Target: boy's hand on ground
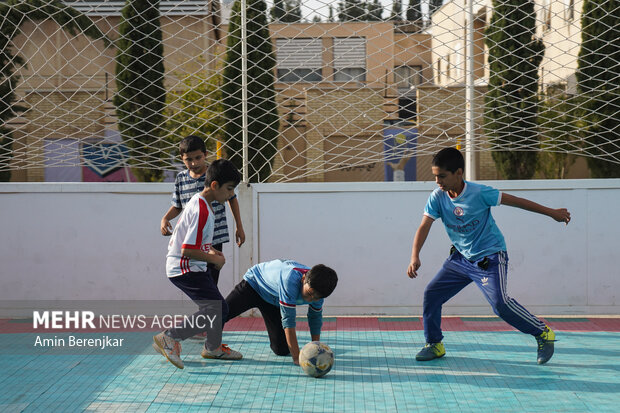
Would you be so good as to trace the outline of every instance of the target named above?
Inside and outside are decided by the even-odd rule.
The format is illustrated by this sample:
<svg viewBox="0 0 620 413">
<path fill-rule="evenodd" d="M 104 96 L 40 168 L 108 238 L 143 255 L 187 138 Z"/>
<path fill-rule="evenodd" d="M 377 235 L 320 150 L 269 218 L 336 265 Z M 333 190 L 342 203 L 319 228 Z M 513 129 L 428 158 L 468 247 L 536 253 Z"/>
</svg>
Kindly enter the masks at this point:
<svg viewBox="0 0 620 413">
<path fill-rule="evenodd" d="M 235 234 L 236 238 L 236 242 L 239 247 L 245 242 L 245 233 L 243 229 L 244 228 L 241 228 L 237 227 Z"/>
<path fill-rule="evenodd" d="M 411 278 L 416 278 L 418 274 L 417 275 L 417 270 L 421 267 L 421 263 L 419 259 L 412 259 L 412 260 L 409 265 L 407 271 L 407 275 Z"/>
<path fill-rule="evenodd" d="M 295 359 L 296 358 L 293 358 L 293 362 L 294 364 L 299 366 L 300 365 L 299 360 L 299 358 Z"/>
<path fill-rule="evenodd" d="M 554 209 L 550 215 L 555 221 L 559 222 L 563 222 L 567 225 L 570 222 L 571 218 L 570 212 L 566 209 L 565 208 L 562 208 L 558 209 Z"/>
<path fill-rule="evenodd" d="M 162 218 L 160 226 L 162 236 L 170 236 L 172 233 L 172 229 L 173 229 L 171 224 L 167 219 L 163 218 Z"/>
</svg>

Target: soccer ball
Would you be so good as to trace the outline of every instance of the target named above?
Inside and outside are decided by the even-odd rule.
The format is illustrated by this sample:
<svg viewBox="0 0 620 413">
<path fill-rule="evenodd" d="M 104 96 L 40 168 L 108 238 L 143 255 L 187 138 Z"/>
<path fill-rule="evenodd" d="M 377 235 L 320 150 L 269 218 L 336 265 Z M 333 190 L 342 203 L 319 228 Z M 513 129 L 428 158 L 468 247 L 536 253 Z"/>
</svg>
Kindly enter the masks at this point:
<svg viewBox="0 0 620 413">
<path fill-rule="evenodd" d="M 299 360 L 300 366 L 306 374 L 312 377 L 322 377 L 330 371 L 334 362 L 334 354 L 330 347 L 323 343 L 318 341 L 313 341 L 306 344 L 302 349 L 300 353 Z"/>
</svg>

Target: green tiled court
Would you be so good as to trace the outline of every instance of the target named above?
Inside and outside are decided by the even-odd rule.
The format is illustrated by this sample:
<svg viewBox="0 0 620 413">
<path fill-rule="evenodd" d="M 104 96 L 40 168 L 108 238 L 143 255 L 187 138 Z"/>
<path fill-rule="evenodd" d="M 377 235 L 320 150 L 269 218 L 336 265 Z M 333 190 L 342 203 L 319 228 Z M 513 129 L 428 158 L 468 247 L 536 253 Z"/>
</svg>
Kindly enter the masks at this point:
<svg viewBox="0 0 620 413">
<path fill-rule="evenodd" d="M 620 335 L 617 319 L 590 322 L 587 318 L 548 320 L 557 332 L 556 354 L 547 365 L 537 366 L 535 339 L 515 331 L 490 331 L 488 326 L 499 325 L 498 320 L 463 317 L 458 321 L 466 327 L 445 331 L 446 357 L 426 363 L 415 362 L 415 354 L 423 344 L 423 332 L 416 328 L 391 328 L 391 324 L 402 327 L 404 323 L 420 323 L 418 318 L 375 318 L 356 323 L 340 322 L 341 318 L 331 320 L 321 338 L 336 352 L 336 362 L 332 371 L 321 380 L 308 377 L 286 357 L 278 357 L 271 353 L 265 331 L 254 328 L 225 331 L 225 342 L 245 355 L 242 361 L 203 360 L 200 356 L 201 342 L 188 340 L 183 343 L 184 370 L 178 370 L 151 349 L 151 332 L 121 333 L 138 347 L 135 354 L 49 354 L 45 352 L 12 351 L 2 357 L 0 385 L 0 412 L 82 411 L 121 412 L 352 412 L 475 411 L 506 412 L 615 412 L 620 410 Z M 0 333 L 0 345 L 5 349 L 32 346 L 32 333 Z M 308 331 L 300 331 L 300 342 L 309 340 Z M 484 326 L 468 330 L 468 323 Z M 606 324 L 614 328 L 595 328 Z"/>
</svg>

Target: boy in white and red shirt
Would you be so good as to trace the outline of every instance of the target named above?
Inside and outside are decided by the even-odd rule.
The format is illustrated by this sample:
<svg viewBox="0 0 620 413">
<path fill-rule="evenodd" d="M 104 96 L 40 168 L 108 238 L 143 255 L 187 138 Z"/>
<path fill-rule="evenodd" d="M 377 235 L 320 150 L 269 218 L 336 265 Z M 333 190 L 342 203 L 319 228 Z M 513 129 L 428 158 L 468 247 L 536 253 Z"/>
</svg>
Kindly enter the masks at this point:
<svg viewBox="0 0 620 413">
<path fill-rule="evenodd" d="M 174 365 L 182 369 L 184 365 L 180 356 L 181 350 L 180 342 L 199 333 L 207 332 L 205 347 L 201 354 L 203 358 L 230 359 L 241 359 L 242 355 L 221 343 L 221 332 L 222 320 L 227 320 L 228 306 L 209 272 L 208 263 L 219 269 L 225 264 L 224 255 L 219 251 L 211 248 L 214 230 L 214 215 L 211 205 L 213 201 L 222 203 L 234 196 L 234 190 L 240 181 L 240 174 L 229 160 L 217 160 L 210 165 L 206 173 L 205 187 L 201 192 L 194 195 L 187 204 L 179 218 L 172 235 L 169 245 L 166 264 L 166 273 L 171 282 L 182 291 L 199 306 L 199 310 L 190 317 L 193 323 L 185 323 L 182 327 L 169 329 L 155 336 L 153 347 Z M 213 323 L 214 316 L 221 318 Z"/>
</svg>

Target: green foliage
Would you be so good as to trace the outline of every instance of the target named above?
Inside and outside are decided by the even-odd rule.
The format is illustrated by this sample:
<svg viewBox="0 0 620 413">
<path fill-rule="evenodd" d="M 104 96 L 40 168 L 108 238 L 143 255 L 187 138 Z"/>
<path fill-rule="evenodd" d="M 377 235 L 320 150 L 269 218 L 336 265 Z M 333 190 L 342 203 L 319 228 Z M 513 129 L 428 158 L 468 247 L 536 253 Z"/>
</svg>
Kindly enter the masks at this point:
<svg viewBox="0 0 620 413">
<path fill-rule="evenodd" d="M 560 93 L 549 95 L 541 105 L 540 112 L 538 116 L 541 151 L 538 156 L 537 172 L 545 179 L 564 179 L 577 157 L 573 152 L 580 147 L 580 142 L 578 130 L 580 125 L 575 111 L 577 104 L 575 99 Z"/>
<path fill-rule="evenodd" d="M 9 0 L 0 4 L 0 56 L 0 181 L 10 181 L 11 174 L 8 165 L 12 156 L 12 146 L 13 139 L 11 131 L 6 125 L 7 121 L 27 109 L 15 103 L 17 98 L 15 91 L 21 77 L 14 72 L 26 63 L 20 55 L 13 55 L 11 48 L 12 39 L 19 33 L 19 28 L 24 21 L 46 20 L 51 19 L 73 36 L 82 33 L 95 40 L 102 39 L 106 45 L 110 42 L 87 16 L 60 1 L 53 0 L 49 1 L 35 0 Z"/>
<path fill-rule="evenodd" d="M 402 19 L 402 0 L 393 0 L 392 6 L 392 10 L 390 15 L 389 20 L 396 21 L 401 21 Z"/>
<path fill-rule="evenodd" d="M 587 152 L 594 156 L 587 159 L 592 177 L 599 178 L 620 177 L 620 146 L 618 142 L 620 133 L 620 5 L 617 1 L 595 0 L 584 0 L 581 22 L 582 30 L 582 43 L 578 58 L 578 68 L 576 73 L 579 96 L 583 103 L 580 114 L 584 122 L 583 135 Z"/>
<path fill-rule="evenodd" d="M 373 2 L 361 0 L 344 0 L 338 3 L 337 11 L 338 21 L 344 22 L 353 21 L 382 21 L 381 17 L 383 10 L 381 3 L 377 0 L 373 0 Z"/>
<path fill-rule="evenodd" d="M 162 33 L 160 26 L 159 0 L 128 0 L 122 11 L 122 15 L 117 43 L 116 70 L 116 78 L 117 92 L 113 99 L 119 122 L 119 131 L 130 152 L 130 163 L 134 164 L 133 173 L 139 180 L 147 182 L 161 181 L 163 177 L 163 162 L 162 125 L 166 94 L 164 86 L 164 71 Z"/>
<path fill-rule="evenodd" d="M 507 179 L 530 179 L 535 172 L 537 153 L 533 148 L 538 148 L 537 130 L 538 94 L 538 69 L 543 57 L 544 49 L 543 43 L 535 37 L 536 16 L 533 2 L 528 0 L 493 0 L 493 13 L 489 27 L 487 28 L 485 41 L 489 51 L 489 65 L 490 71 L 488 92 L 485 97 L 485 127 L 494 151 L 492 155 L 499 172 Z"/>
<path fill-rule="evenodd" d="M 182 79 L 183 89 L 170 91 L 167 97 L 167 106 L 165 111 L 166 119 L 164 126 L 166 136 L 167 146 L 178 147 L 178 143 L 187 136 L 196 135 L 206 137 L 207 150 L 213 153 L 216 149 L 216 142 L 223 142 L 224 136 L 223 128 L 224 122 L 221 86 L 221 76 L 217 73 L 210 74 L 206 72 L 186 75 Z"/>
<path fill-rule="evenodd" d="M 409 4 L 406 13 L 406 20 L 409 21 L 417 21 L 422 19 L 421 1 L 419 0 L 409 0 Z"/>
<path fill-rule="evenodd" d="M 294 23 L 302 21 L 301 4 L 301 0 L 275 0 L 272 8 L 270 12 L 271 17 L 273 22 L 286 23 Z"/>
<path fill-rule="evenodd" d="M 379 0 L 373 0 L 373 3 L 367 2 L 366 10 L 367 8 L 366 19 L 368 21 L 382 21 L 383 7 Z"/>
<path fill-rule="evenodd" d="M 429 16 L 430 16 L 442 6 L 444 0 L 429 0 Z"/>
<path fill-rule="evenodd" d="M 276 62 L 267 24 L 266 5 L 263 0 L 247 0 L 247 70 L 248 168 L 248 176 L 251 182 L 264 182 L 270 177 L 273 160 L 276 153 L 279 121 L 275 96 L 274 73 Z M 242 149 L 242 81 L 240 0 L 235 0 L 232 10 L 227 41 L 227 51 L 223 73 L 223 98 L 226 121 L 225 132 L 228 157 L 241 172 L 243 166 Z"/>
</svg>

